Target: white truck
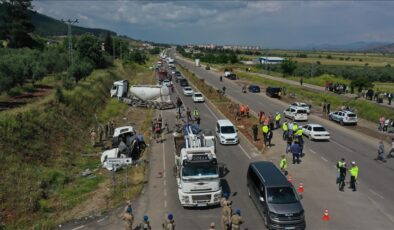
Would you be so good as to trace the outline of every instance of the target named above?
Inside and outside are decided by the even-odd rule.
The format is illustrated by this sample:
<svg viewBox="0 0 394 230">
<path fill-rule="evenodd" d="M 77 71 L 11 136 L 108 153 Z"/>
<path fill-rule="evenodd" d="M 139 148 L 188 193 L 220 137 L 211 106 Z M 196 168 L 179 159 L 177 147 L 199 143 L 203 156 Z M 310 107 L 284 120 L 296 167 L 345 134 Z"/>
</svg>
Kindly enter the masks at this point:
<svg viewBox="0 0 394 230">
<path fill-rule="evenodd" d="M 170 109 L 175 107 L 175 106 L 171 99 L 170 94 L 170 90 L 167 86 L 163 85 L 133 85 L 129 87 L 129 84 L 127 80 L 123 80 L 114 82 L 110 92 L 111 97 L 117 97 L 120 101 L 135 107 L 144 107 L 160 109 Z"/>
<path fill-rule="evenodd" d="M 178 188 L 178 194 L 181 205 L 185 207 L 198 207 L 213 206 L 219 204 L 222 193 L 222 189 L 220 184 L 219 167 L 216 157 L 215 150 L 215 138 L 206 133 L 202 134 L 194 134 L 190 126 L 185 126 L 184 128 L 185 134 L 174 133 L 175 155 L 175 172 Z"/>
<path fill-rule="evenodd" d="M 200 67 L 201 66 L 200 61 L 200 59 L 195 59 L 195 65 L 196 67 Z"/>
</svg>

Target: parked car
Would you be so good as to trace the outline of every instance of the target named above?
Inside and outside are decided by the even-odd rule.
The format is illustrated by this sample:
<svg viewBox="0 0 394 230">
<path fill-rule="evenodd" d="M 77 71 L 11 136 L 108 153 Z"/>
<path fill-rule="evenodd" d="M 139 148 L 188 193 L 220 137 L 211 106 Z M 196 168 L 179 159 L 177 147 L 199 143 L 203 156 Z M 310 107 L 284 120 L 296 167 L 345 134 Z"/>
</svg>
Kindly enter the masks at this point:
<svg viewBox="0 0 394 230">
<path fill-rule="evenodd" d="M 260 92 L 260 87 L 256 85 L 250 85 L 248 88 L 248 90 L 249 92 L 258 93 Z"/>
<path fill-rule="evenodd" d="M 268 87 L 267 87 L 266 91 L 266 95 L 270 97 L 274 97 L 279 98 L 281 97 L 281 89 L 280 87 L 276 87 L 270 86 Z"/>
<path fill-rule="evenodd" d="M 295 102 L 290 105 L 292 106 L 301 107 L 305 109 L 309 115 L 310 113 L 310 112 L 312 105 L 306 103 L 300 102 Z"/>
<path fill-rule="evenodd" d="M 330 138 L 330 134 L 322 125 L 318 124 L 309 124 L 303 127 L 303 134 L 309 138 L 311 140 L 329 140 Z"/>
<path fill-rule="evenodd" d="M 193 96 L 192 97 L 193 102 L 203 102 L 205 101 L 204 97 L 201 92 L 194 92 Z"/>
<path fill-rule="evenodd" d="M 339 111 L 331 112 L 329 115 L 329 120 L 330 120 L 338 122 L 342 125 L 348 124 L 352 124 L 357 125 L 358 119 L 356 114 L 350 111 L 345 110 L 343 111 Z"/>
<path fill-rule="evenodd" d="M 188 86 L 187 86 L 183 88 L 183 94 L 186 96 L 192 96 L 194 92 L 192 88 Z"/>
<path fill-rule="evenodd" d="M 308 119 L 307 112 L 304 108 L 300 107 L 293 106 L 289 106 L 285 111 L 284 109 L 283 115 L 284 113 L 284 117 L 286 117 L 294 121 L 307 121 Z"/>
</svg>

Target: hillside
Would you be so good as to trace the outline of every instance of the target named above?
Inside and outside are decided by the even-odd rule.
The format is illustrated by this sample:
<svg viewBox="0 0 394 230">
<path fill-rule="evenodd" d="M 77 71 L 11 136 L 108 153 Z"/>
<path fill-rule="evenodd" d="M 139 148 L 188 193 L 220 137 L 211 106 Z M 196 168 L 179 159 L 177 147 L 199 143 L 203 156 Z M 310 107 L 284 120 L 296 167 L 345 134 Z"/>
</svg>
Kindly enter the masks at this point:
<svg viewBox="0 0 394 230">
<path fill-rule="evenodd" d="M 383 45 L 370 50 L 367 50 L 371 52 L 387 53 L 394 53 L 394 43 L 390 43 L 392 44 Z"/>
</svg>

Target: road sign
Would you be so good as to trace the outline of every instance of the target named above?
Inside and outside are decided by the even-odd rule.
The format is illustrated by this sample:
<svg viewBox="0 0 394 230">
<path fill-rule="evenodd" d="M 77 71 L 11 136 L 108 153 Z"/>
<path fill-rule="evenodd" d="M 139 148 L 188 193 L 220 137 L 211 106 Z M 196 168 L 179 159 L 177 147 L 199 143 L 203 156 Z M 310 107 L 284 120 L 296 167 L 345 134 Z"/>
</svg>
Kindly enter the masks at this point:
<svg viewBox="0 0 394 230">
<path fill-rule="evenodd" d="M 127 165 L 132 164 L 132 158 L 107 158 L 107 164 L 116 165 Z"/>
</svg>

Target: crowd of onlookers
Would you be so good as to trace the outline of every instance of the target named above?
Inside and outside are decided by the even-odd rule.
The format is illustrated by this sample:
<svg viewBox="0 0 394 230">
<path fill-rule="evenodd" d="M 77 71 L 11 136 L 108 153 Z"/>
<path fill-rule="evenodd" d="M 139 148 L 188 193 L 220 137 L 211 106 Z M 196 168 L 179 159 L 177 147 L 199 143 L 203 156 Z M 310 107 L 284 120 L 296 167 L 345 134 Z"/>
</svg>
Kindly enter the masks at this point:
<svg viewBox="0 0 394 230">
<path fill-rule="evenodd" d="M 383 132 L 394 133 L 394 119 L 386 118 L 382 115 L 379 119 L 379 121 L 378 130 Z"/>
</svg>

